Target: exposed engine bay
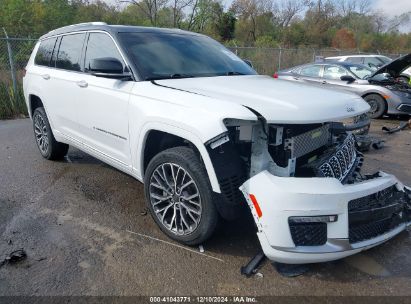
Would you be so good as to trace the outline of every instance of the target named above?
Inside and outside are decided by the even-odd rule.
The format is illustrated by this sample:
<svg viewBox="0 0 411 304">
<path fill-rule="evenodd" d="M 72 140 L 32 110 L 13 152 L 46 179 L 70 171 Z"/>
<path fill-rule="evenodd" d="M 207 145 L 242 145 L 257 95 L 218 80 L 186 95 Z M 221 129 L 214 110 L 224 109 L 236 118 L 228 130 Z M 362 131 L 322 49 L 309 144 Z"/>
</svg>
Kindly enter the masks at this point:
<svg viewBox="0 0 411 304">
<path fill-rule="evenodd" d="M 360 172 L 363 161 L 363 155 L 356 150 L 355 135 L 351 131 L 347 133 L 347 127 L 340 122 L 297 125 L 297 124 L 277 125 L 267 124 L 263 121 L 253 122 L 229 119 L 225 120 L 228 132 L 210 141 L 208 148 L 225 198 L 233 204 L 240 199 L 238 188 L 244 181 L 264 170 L 276 176 L 285 177 L 335 177 L 344 184 L 354 183 L 362 179 Z M 359 121 L 356 128 L 351 126 L 351 130 L 369 126 L 369 121 Z"/>
<path fill-rule="evenodd" d="M 401 78 L 397 78 L 393 77 L 388 74 L 378 74 L 368 80 L 370 84 L 379 85 L 383 86 L 390 90 L 395 91 L 403 92 L 407 93 L 411 93 L 411 88 L 410 84 L 406 82 L 401 80 Z"/>
</svg>

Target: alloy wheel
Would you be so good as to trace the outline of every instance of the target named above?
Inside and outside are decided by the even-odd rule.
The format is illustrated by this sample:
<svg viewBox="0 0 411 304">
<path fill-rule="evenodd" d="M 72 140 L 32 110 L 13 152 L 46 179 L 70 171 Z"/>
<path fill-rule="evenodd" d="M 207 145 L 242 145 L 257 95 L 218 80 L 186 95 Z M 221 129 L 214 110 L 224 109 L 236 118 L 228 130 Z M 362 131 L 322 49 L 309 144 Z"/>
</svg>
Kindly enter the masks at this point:
<svg viewBox="0 0 411 304">
<path fill-rule="evenodd" d="M 377 112 L 379 109 L 379 105 L 377 101 L 378 100 L 372 99 L 371 99 L 367 101 L 370 106 L 371 107 L 369 112 L 371 115 L 377 113 Z"/>
<path fill-rule="evenodd" d="M 34 131 L 37 144 L 42 154 L 47 154 L 49 147 L 49 140 L 47 126 L 42 116 L 38 114 L 36 114 L 34 118 Z"/>
<path fill-rule="evenodd" d="M 201 219 L 202 210 L 201 195 L 195 182 L 188 172 L 182 167 L 174 163 L 163 163 L 154 170 L 150 180 L 149 188 L 150 202 L 155 215 L 162 225 L 169 231 L 177 235 L 187 235 L 195 231 L 199 224 Z"/>
</svg>

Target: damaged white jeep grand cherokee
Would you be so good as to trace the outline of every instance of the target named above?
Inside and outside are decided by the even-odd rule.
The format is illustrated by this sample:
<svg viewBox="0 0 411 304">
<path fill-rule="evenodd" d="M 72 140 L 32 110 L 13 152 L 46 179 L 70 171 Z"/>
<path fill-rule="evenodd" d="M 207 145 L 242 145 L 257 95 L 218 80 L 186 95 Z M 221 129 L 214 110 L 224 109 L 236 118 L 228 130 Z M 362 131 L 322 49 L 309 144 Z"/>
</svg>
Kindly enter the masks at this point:
<svg viewBox="0 0 411 304">
<path fill-rule="evenodd" d="M 382 243 L 405 229 L 411 219 L 410 190 L 402 185 L 394 176 L 380 172 L 369 176 L 359 173 L 364 158 L 356 149 L 355 137 L 338 121 L 367 112 L 370 107 L 360 98 L 355 95 L 284 81 L 278 81 L 259 75 L 247 64 L 217 42 L 203 35 L 178 30 L 108 25 L 100 23 L 88 23 L 61 28 L 44 35 L 37 44 L 29 61 L 24 82 L 24 93 L 33 122 L 35 138 L 42 157 L 53 159 L 64 157 L 70 144 L 144 182 L 148 207 L 155 221 L 168 236 L 180 242 L 191 245 L 203 242 L 212 235 L 219 218 L 232 218 L 242 206 L 248 205 L 255 220 L 262 249 L 271 260 L 286 263 L 311 263 L 338 259 Z"/>
</svg>

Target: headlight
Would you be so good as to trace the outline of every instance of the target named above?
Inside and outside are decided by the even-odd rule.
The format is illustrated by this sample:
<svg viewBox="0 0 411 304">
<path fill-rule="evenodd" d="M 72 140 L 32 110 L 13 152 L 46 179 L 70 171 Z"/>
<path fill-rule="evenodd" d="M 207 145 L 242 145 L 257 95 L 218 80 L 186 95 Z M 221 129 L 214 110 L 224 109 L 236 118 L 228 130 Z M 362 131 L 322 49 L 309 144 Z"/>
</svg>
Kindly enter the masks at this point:
<svg viewBox="0 0 411 304">
<path fill-rule="evenodd" d="M 344 129 L 344 131 L 348 131 L 353 133 L 357 135 L 363 134 L 367 134 L 370 127 L 371 121 L 368 115 L 368 114 L 365 113 L 360 115 L 345 119 L 334 123 L 333 128 L 337 127 L 339 123 Z"/>
</svg>

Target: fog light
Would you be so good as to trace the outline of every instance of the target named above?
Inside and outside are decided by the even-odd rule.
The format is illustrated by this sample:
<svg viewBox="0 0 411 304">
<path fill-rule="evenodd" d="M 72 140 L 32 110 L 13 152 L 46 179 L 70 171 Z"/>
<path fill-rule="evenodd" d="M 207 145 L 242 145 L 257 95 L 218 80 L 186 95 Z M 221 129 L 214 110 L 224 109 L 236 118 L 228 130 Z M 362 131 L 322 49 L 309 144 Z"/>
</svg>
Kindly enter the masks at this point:
<svg viewBox="0 0 411 304">
<path fill-rule="evenodd" d="M 290 217 L 289 220 L 290 223 L 319 223 L 336 222 L 338 219 L 338 215 L 324 215 L 322 216 L 304 216 Z"/>
</svg>

